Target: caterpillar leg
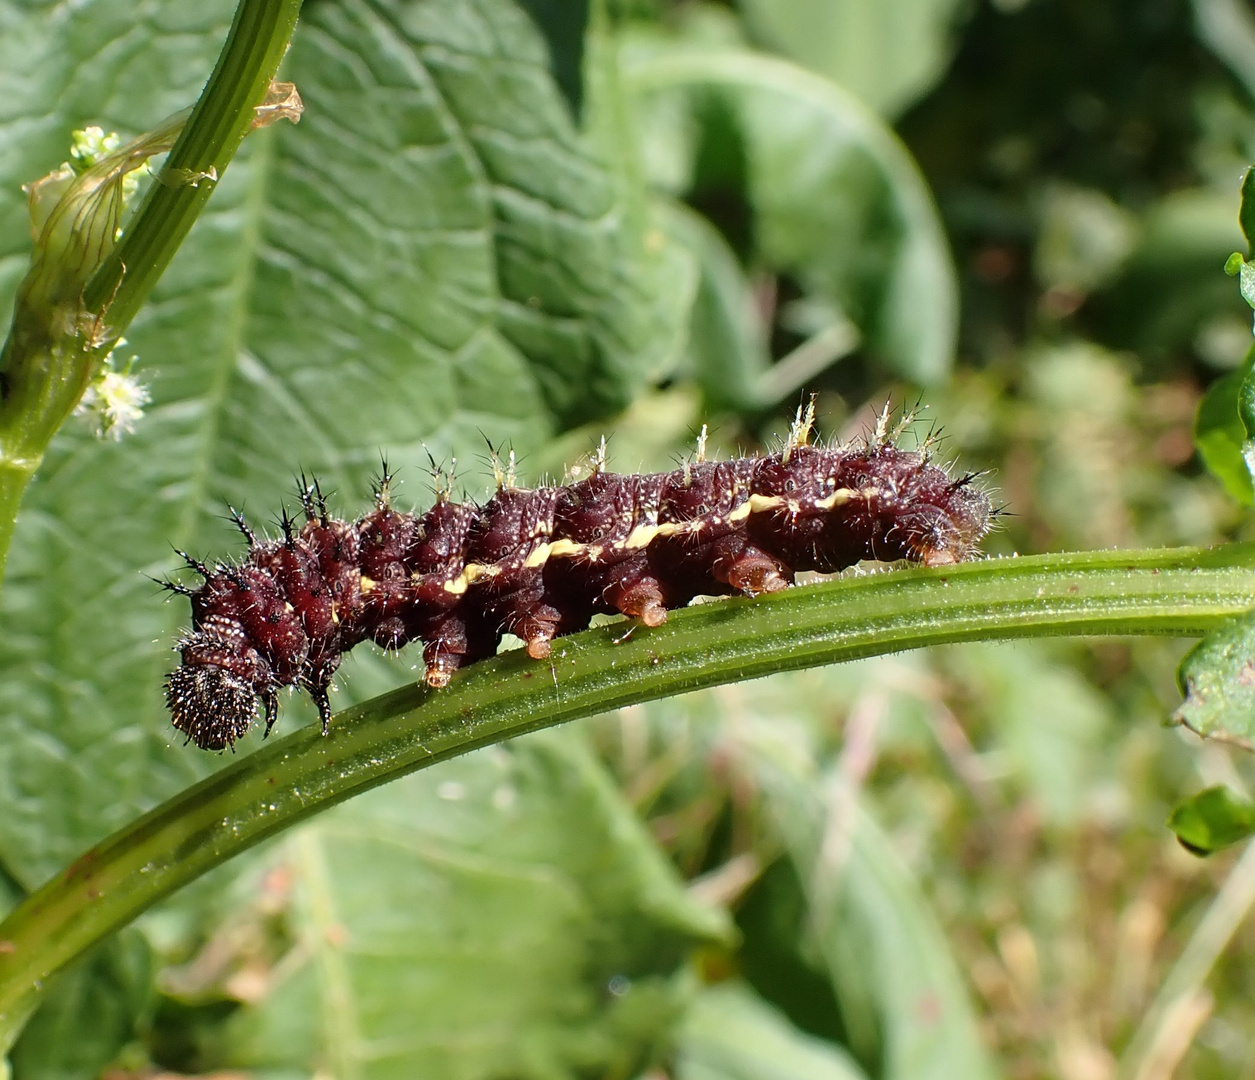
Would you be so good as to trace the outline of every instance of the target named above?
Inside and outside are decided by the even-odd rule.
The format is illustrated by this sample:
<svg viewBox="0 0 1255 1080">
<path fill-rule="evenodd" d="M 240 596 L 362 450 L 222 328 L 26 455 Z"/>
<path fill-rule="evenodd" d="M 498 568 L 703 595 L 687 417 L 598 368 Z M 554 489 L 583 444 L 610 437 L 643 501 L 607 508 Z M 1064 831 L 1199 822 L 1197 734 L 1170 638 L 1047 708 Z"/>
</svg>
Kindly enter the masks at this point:
<svg viewBox="0 0 1255 1080">
<path fill-rule="evenodd" d="M 476 619 L 469 622 L 461 615 L 453 612 L 423 630 L 425 673 L 424 680 L 427 686 L 437 690 L 447 686 L 454 672 L 462 667 L 495 654 L 501 635 L 488 620 Z"/>
<path fill-rule="evenodd" d="M 667 622 L 667 603 L 660 584 L 654 577 L 646 577 L 622 579 L 611 584 L 605 591 L 605 599 L 625 616 L 636 618 L 647 627 L 657 627 Z"/>
<path fill-rule="evenodd" d="M 727 545 L 728 550 L 717 552 L 711 563 L 711 573 L 716 579 L 738 592 L 751 596 L 779 591 L 789 587 L 792 581 L 792 573 L 777 559 L 758 548 L 742 541 L 737 537 L 731 537 L 732 544 Z"/>
<path fill-rule="evenodd" d="M 552 650 L 552 641 L 559 631 L 557 612 L 553 612 L 554 618 L 530 616 L 522 620 L 511 632 L 524 640 L 528 654 L 534 659 L 548 659 Z"/>
</svg>

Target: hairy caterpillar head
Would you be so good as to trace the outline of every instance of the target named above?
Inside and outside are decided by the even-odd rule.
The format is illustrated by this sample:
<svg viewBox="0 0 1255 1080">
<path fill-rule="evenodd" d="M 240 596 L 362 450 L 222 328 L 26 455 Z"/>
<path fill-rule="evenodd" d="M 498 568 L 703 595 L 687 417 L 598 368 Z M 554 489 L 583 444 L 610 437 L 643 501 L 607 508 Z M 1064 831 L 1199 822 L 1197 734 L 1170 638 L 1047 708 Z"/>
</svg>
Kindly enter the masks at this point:
<svg viewBox="0 0 1255 1080">
<path fill-rule="evenodd" d="M 208 750 L 222 750 L 230 747 L 247 732 L 256 711 L 257 697 L 250 685 L 232 671 L 214 664 L 185 664 L 169 674 L 166 684 L 166 696 L 174 727 L 182 732 L 199 747 Z"/>
<path fill-rule="evenodd" d="M 988 497 L 978 489 L 970 486 L 971 476 L 947 483 L 941 490 L 923 494 L 918 507 L 907 518 L 907 526 L 912 538 L 909 556 L 924 565 L 933 567 L 951 565 L 970 559 L 991 526 L 991 513 Z"/>
</svg>

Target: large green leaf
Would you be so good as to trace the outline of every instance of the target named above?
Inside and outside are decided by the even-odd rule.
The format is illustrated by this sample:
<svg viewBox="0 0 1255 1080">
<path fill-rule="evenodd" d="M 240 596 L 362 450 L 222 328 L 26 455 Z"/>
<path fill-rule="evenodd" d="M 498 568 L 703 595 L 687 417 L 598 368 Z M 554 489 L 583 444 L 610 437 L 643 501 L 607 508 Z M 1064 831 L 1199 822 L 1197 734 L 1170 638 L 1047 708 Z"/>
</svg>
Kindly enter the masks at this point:
<svg viewBox="0 0 1255 1080">
<path fill-rule="evenodd" d="M 886 1080 L 939 1080 L 960 1075 L 975 1080 L 997 1076 L 997 1071 L 981 1040 L 978 1024 L 957 961 L 911 875 L 893 851 L 890 841 L 863 809 L 852 805 L 847 825 L 850 847 L 839 890 L 832 898 L 815 891 L 820 857 L 820 805 L 802 808 L 778 797 L 775 804 L 793 857 L 808 884 L 808 894 L 817 927 L 816 944 L 841 995 L 867 996 L 874 1004 L 881 1034 Z M 836 905 L 831 912 L 814 909 L 826 900 Z"/>
<path fill-rule="evenodd" d="M 951 1077 L 992 1078 L 998 1073 L 982 1043 L 977 1022 L 958 964 L 909 871 L 895 854 L 890 841 L 863 809 L 851 803 L 847 825 L 849 844 L 848 857 L 840 875 L 841 887 L 833 896 L 816 889 L 820 867 L 822 804 L 799 806 L 795 796 L 776 789 L 774 802 L 790 851 L 804 879 L 816 929 L 816 945 L 841 996 L 867 997 L 874 1006 L 880 1032 L 886 1080 L 946 1080 Z M 830 912 L 815 907 L 826 902 L 836 905 Z"/>
<path fill-rule="evenodd" d="M 767 345 L 768 329 L 756 308 L 751 285 L 726 240 L 709 221 L 680 202 L 665 203 L 663 217 L 668 233 L 692 255 L 698 272 L 698 285 L 691 314 L 688 353 L 692 376 L 700 382 L 706 399 L 715 407 L 740 405 L 764 399 L 759 389 L 763 375 L 770 370 L 771 360 Z"/>
<path fill-rule="evenodd" d="M 706 989 L 693 1001 L 680 1034 L 676 1066 L 677 1080 L 864 1080 L 865 1074 L 851 1058 L 834 1045 L 799 1031 L 785 1018 L 743 984 L 730 983 Z"/>
<path fill-rule="evenodd" d="M 727 941 L 726 917 L 689 899 L 678 879 L 574 732 L 538 736 L 453 761 L 337 808 L 290 838 L 280 855 L 295 889 L 291 922 L 296 951 L 279 965 L 285 975 L 268 998 L 232 1021 L 221 1052 L 225 1064 L 245 1068 L 320 1067 L 340 1080 L 587 1076 L 631 1076 L 658 1048 L 680 1013 L 686 980 L 681 976 L 685 952 L 696 943 Z"/>
<path fill-rule="evenodd" d="M 645 163 L 655 183 L 678 195 L 701 194 L 702 171 L 714 169 L 721 199 L 736 188 L 751 209 L 753 234 L 747 256 L 754 269 L 790 275 L 804 287 L 812 313 L 807 333 L 818 334 L 849 321 L 858 328 L 868 348 L 898 374 L 923 383 L 942 381 L 952 365 L 957 328 L 957 285 L 946 238 L 930 193 L 909 153 L 883 121 L 844 89 L 791 64 L 742 50 L 719 49 L 641 38 L 632 40 L 624 67 L 635 92 Z M 813 317 L 827 308 L 827 320 Z"/>
<path fill-rule="evenodd" d="M 815 771 L 815 749 L 801 726 L 784 709 L 743 720 L 733 728 L 742 755 L 763 794 L 766 811 L 784 842 L 790 876 L 800 885 L 799 952 L 811 956 L 813 968 L 827 977 L 838 1002 L 846 1040 L 863 1060 L 879 1059 L 883 1080 L 948 1080 L 953 1077 L 983 1080 L 999 1074 L 982 1041 L 978 1023 L 959 965 L 916 881 L 868 810 L 839 776 Z M 785 909 L 777 904 L 772 918 L 780 919 Z"/>
<path fill-rule="evenodd" d="M 396 465 L 424 462 L 423 441 L 438 455 L 474 454 L 484 432 L 528 450 L 562 427 L 621 406 L 648 376 L 670 365 L 688 293 L 674 286 L 675 254 L 649 221 L 630 173 L 606 156 L 619 108 L 603 41 L 584 107 L 586 136 L 553 79 L 545 39 L 524 9 L 510 0 L 349 0 L 309 5 L 285 66 L 307 103 L 300 126 L 253 134 L 130 337 L 154 401 L 138 432 L 120 445 L 101 445 L 83 431 L 64 431 L 27 498 L 8 568 L 0 649 L 0 860 L 27 886 L 37 883 L 84 846 L 215 764 L 172 741 L 161 703 L 161 682 L 183 607 L 163 604 L 145 576 L 171 570 L 170 543 L 215 555 L 234 543 L 221 519 L 227 501 L 272 521 L 294 470 L 313 467 L 355 513 L 382 448 Z M 98 0 L 83 6 L 0 4 L 0 63 L 9 119 L 0 131 L 0 245 L 10 287 L 28 240 L 16 188 L 64 158 L 71 128 L 95 121 L 138 131 L 192 100 L 221 40 L 230 5 L 155 2 L 142 20 L 118 0 Z M 380 677 L 358 664 L 357 692 L 379 687 Z"/>
<path fill-rule="evenodd" d="M 886 115 L 896 116 L 927 90 L 943 72 L 950 58 L 958 19 L 970 7 L 961 0 L 740 0 L 750 26 L 763 41 L 843 86 Z"/>
</svg>

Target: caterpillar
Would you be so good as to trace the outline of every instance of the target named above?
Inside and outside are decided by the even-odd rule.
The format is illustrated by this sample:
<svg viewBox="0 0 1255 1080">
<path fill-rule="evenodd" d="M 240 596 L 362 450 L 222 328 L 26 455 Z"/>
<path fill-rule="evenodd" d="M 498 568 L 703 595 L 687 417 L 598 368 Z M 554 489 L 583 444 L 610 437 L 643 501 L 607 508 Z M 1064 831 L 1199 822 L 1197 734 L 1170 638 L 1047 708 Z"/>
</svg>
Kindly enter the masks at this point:
<svg viewBox="0 0 1255 1080">
<path fill-rule="evenodd" d="M 303 687 L 317 705 L 325 734 L 331 714 L 327 691 L 344 653 L 367 639 L 390 651 L 421 640 L 427 686 L 444 687 L 459 668 L 494 654 L 505 632 L 521 637 L 531 658 L 548 658 L 554 638 L 587 627 L 594 613 L 621 614 L 652 628 L 699 595 L 765 594 L 789 587 L 797 570 L 835 572 L 867 559 L 945 566 L 970 558 L 989 529 L 995 510 L 971 473 L 954 478 L 931 460 L 932 439 L 911 451 L 895 445 L 909 418 L 890 429 L 887 409 L 867 436 L 852 444 L 812 445 L 813 405 L 800 410 L 778 452 L 723 461 L 706 460 L 704 427 L 693 459 L 669 473 L 619 475 L 605 469 L 605 442 L 582 473 L 567 484 L 523 489 L 494 454 L 497 490 L 484 505 L 452 500 L 451 479 L 439 471 L 434 505 L 419 516 L 393 508 L 386 464 L 376 485 L 373 509 L 354 522 L 334 518 L 317 481 L 299 481 L 303 524 L 283 512 L 279 539 L 260 540 L 238 512 L 231 513 L 249 548 L 241 562 L 211 566 L 180 553 L 202 580 L 198 588 L 167 580 L 165 587 L 191 599 L 192 629 L 176 644 L 182 661 L 166 680 L 166 696 L 174 727 L 203 750 L 230 749 L 249 729 L 261 702 L 267 736 L 276 722 L 280 687 Z"/>
</svg>

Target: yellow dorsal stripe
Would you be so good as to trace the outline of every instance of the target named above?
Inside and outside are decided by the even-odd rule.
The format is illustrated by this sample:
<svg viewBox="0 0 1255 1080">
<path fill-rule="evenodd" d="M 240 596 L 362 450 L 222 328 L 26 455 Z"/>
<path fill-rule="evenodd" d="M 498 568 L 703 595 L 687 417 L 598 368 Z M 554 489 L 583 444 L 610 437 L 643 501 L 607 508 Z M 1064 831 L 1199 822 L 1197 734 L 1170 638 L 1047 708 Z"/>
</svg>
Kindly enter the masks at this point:
<svg viewBox="0 0 1255 1080">
<path fill-rule="evenodd" d="M 615 550 L 635 551 L 646 547 L 656 538 L 698 531 L 706 519 L 700 518 L 691 521 L 638 525 L 622 540 L 610 545 Z M 605 551 L 604 546 L 585 544 L 566 538 L 550 542 L 537 544 L 522 563 L 523 567 L 531 569 L 542 567 L 551 557 L 578 557 L 582 555 L 594 561 Z M 746 520 L 751 514 L 773 511 L 787 506 L 793 512 L 800 512 L 800 504 L 783 496 L 770 496 L 754 494 L 729 513 L 724 520 L 734 523 Z M 457 595 L 464 594 L 475 581 L 499 575 L 501 568 L 492 564 L 468 563 L 459 575 L 444 584 L 445 591 Z M 858 489 L 841 488 L 814 504 L 817 510 L 834 509 L 858 497 L 873 497 L 879 494 L 876 488 Z M 362 593 L 368 592 L 376 584 L 364 575 L 361 580 Z"/>
</svg>

